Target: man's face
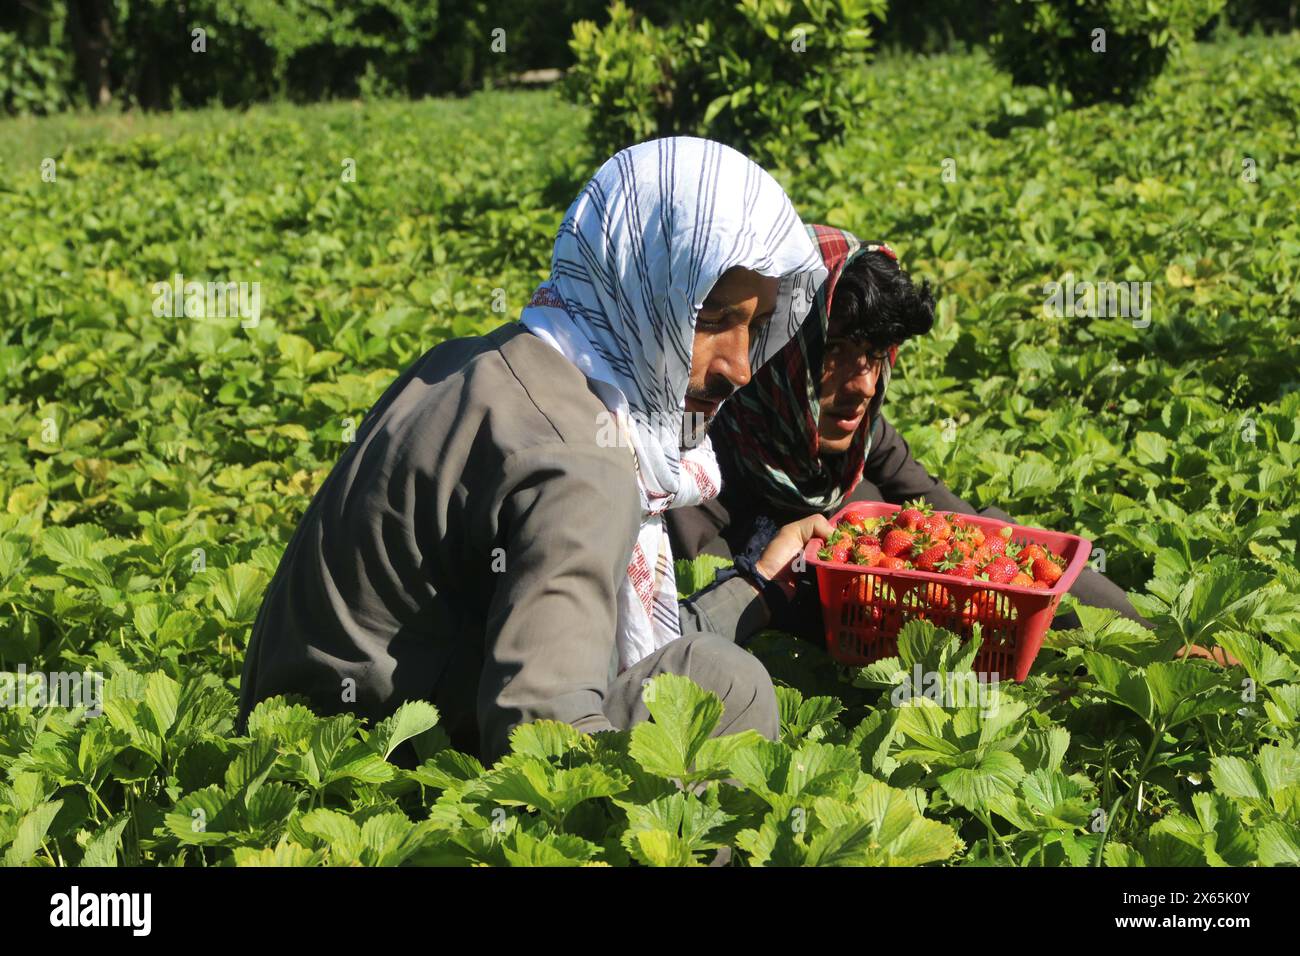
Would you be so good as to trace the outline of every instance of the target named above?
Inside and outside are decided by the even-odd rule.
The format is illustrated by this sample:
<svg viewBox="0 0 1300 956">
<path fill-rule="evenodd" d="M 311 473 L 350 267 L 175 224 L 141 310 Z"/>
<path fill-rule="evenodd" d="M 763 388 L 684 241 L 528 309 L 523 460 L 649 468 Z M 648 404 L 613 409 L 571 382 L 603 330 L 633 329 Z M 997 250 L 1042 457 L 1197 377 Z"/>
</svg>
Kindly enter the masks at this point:
<svg viewBox="0 0 1300 956">
<path fill-rule="evenodd" d="M 866 412 L 875 394 L 878 379 L 884 359 L 871 357 L 875 351 L 868 343 L 855 343 L 847 338 L 841 325 L 832 319 L 828 332 L 821 382 L 818 427 L 820 454 L 842 453 L 847 450 L 857 429 L 863 424 Z"/>
<path fill-rule="evenodd" d="M 775 310 L 780 280 L 776 277 L 766 277 L 747 269 L 733 268 L 724 273 L 705 298 L 696 322 L 690 375 L 685 404 L 688 415 L 711 417 L 722 401 L 749 382 L 751 375 L 749 356 L 751 339 L 771 318 Z"/>
</svg>

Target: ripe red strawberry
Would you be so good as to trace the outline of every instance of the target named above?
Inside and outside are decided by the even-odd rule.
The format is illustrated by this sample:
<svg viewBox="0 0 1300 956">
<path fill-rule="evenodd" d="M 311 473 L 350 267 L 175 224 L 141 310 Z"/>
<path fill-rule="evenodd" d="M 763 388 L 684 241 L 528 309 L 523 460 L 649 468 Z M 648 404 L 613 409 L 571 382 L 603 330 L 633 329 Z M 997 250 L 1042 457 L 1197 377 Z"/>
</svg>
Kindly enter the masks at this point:
<svg viewBox="0 0 1300 956">
<path fill-rule="evenodd" d="M 999 612 L 996 601 L 996 595 L 990 591 L 980 591 L 971 597 L 964 606 L 962 615 L 964 620 L 968 623 L 975 620 L 986 622 L 1000 620 L 1002 616 Z"/>
<path fill-rule="evenodd" d="M 972 557 L 967 556 L 961 558 L 946 572 L 956 577 L 969 578 L 973 578 L 977 570 L 977 563 Z"/>
<path fill-rule="evenodd" d="M 926 590 L 926 599 L 929 604 L 940 608 L 944 608 L 948 607 L 951 598 L 950 593 L 947 588 L 939 584 L 929 584 Z"/>
<path fill-rule="evenodd" d="M 854 539 L 854 543 L 855 547 L 861 547 L 866 546 L 880 548 L 880 541 L 876 536 L 868 534 L 859 534 Z"/>
<path fill-rule="evenodd" d="M 930 538 L 918 538 L 913 547 L 913 562 L 916 569 L 926 571 L 937 571 L 940 564 L 947 556 L 950 550 L 948 543 L 941 541 L 933 544 Z"/>
<path fill-rule="evenodd" d="M 947 521 L 942 515 L 935 514 L 926 517 L 922 523 L 922 527 L 931 537 L 937 541 L 947 540 L 952 535 L 952 530 Z"/>
<path fill-rule="evenodd" d="M 855 562 L 861 564 L 870 564 L 872 557 L 881 553 L 879 545 L 873 539 L 871 543 L 855 544 L 852 553 Z"/>
<path fill-rule="evenodd" d="M 878 561 L 876 566 L 885 569 L 904 569 L 909 566 L 907 561 L 901 557 L 889 555 L 883 552 Z"/>
<path fill-rule="evenodd" d="M 904 503 L 903 508 L 895 515 L 895 525 L 907 530 L 918 530 L 922 523 L 932 512 L 932 507 L 922 499 L 915 499 Z"/>
<path fill-rule="evenodd" d="M 990 554 L 997 555 L 1002 555 L 1006 553 L 1007 540 L 999 535 L 991 535 L 986 537 L 981 547 L 987 550 Z"/>
<path fill-rule="evenodd" d="M 1037 589 L 1050 589 L 1051 586 L 1045 581 L 1039 580 L 1035 580 L 1028 586 Z"/>
<path fill-rule="evenodd" d="M 1020 570 L 1008 583 L 1019 586 L 1031 586 L 1034 579 L 1029 575 Z"/>
<path fill-rule="evenodd" d="M 891 557 L 896 557 L 910 551 L 914 539 L 914 535 L 910 531 L 898 528 L 893 528 L 883 538 L 881 547 L 884 554 Z"/>
<path fill-rule="evenodd" d="M 1025 545 L 1016 556 L 1017 560 L 1022 566 L 1029 563 L 1038 558 L 1045 557 L 1048 555 L 1040 545 L 1033 543 Z"/>
<path fill-rule="evenodd" d="M 863 514 L 850 514 L 841 519 L 840 525 L 856 533 L 863 531 L 867 525 L 867 516 Z"/>
<path fill-rule="evenodd" d="M 948 540 L 950 544 L 964 555 L 971 555 L 976 548 L 971 528 L 967 526 L 953 528 Z"/>
<path fill-rule="evenodd" d="M 1036 580 L 1044 581 L 1050 587 L 1058 581 L 1062 574 L 1062 569 L 1048 557 L 1034 559 L 1032 566 L 1033 575 Z"/>
<path fill-rule="evenodd" d="M 850 548 L 845 544 L 838 544 L 831 547 L 829 560 L 839 563 L 848 563 L 850 554 Z"/>
<path fill-rule="evenodd" d="M 1021 571 L 1015 561 L 1003 555 L 997 555 L 984 567 L 984 572 L 991 583 L 1009 583 L 1013 577 Z"/>
<path fill-rule="evenodd" d="M 896 526 L 902 529 L 911 531 L 919 529 L 920 526 L 924 519 L 924 516 L 919 510 L 907 508 L 900 511 L 895 518 L 895 522 Z"/>
</svg>

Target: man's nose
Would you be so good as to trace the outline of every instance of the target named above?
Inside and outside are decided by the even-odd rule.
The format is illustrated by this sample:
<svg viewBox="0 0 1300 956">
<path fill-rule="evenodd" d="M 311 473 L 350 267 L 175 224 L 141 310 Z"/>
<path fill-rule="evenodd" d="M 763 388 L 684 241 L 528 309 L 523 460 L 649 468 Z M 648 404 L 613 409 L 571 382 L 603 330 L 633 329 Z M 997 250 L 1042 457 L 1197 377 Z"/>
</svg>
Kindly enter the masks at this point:
<svg viewBox="0 0 1300 956">
<path fill-rule="evenodd" d="M 868 367 L 860 370 L 853 378 L 853 385 L 862 392 L 866 394 L 875 394 L 876 386 L 876 380 L 879 376 L 879 372 L 869 364 Z"/>
<path fill-rule="evenodd" d="M 733 330 L 726 338 L 726 343 L 716 356 L 713 371 L 725 377 L 737 389 L 744 387 L 750 381 L 752 373 L 749 356 L 749 337 L 746 329 L 742 327 Z"/>
<path fill-rule="evenodd" d="M 852 393 L 868 400 L 874 397 L 878 374 L 875 369 L 867 368 L 854 375 L 846 384 L 846 389 Z"/>
</svg>

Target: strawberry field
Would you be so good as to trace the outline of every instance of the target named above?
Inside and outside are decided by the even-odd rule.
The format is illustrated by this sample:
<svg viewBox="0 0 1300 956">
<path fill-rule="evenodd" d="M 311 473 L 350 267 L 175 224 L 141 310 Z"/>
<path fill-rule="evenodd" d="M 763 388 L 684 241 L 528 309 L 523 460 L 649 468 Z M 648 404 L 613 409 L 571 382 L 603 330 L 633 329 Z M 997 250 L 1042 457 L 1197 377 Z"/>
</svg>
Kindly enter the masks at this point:
<svg viewBox="0 0 1300 956">
<path fill-rule="evenodd" d="M 546 272 L 562 211 L 592 171 L 581 111 L 549 92 L 480 94 L 461 101 L 347 103 L 115 119 L 2 120 L 0 128 L 0 635 L 0 850 L 7 865 L 702 865 L 732 846 L 731 865 L 1264 866 L 1300 864 L 1300 223 L 1300 35 L 1195 46 L 1136 104 L 1063 111 L 1048 92 L 1012 88 L 982 54 L 882 59 L 870 71 L 871 103 L 842 145 L 809 152 L 799 167 L 777 171 L 803 217 L 891 243 L 911 273 L 937 281 L 941 303 L 934 333 L 901 349 L 886 411 L 921 461 L 968 502 L 1005 508 L 1019 523 L 1081 535 L 1154 628 L 1079 606 L 1080 629 L 1051 630 L 1026 682 L 989 686 L 973 679 L 974 645 L 922 621 L 906 626 L 897 657 L 845 670 L 812 644 L 769 631 L 750 644 L 778 682 L 783 738 L 709 737 L 722 705 L 683 678 L 657 677 L 647 698 L 654 722 L 592 738 L 558 723 L 520 726 L 510 755 L 492 768 L 449 748 L 433 706 L 413 701 L 377 727 L 277 699 L 259 706 L 244 738 L 232 732 L 243 652 L 266 585 L 301 514 L 372 403 L 399 372 L 435 343 L 512 321 Z M 1150 283 L 1143 319 L 1046 309 L 1048 283 Z M 258 283 L 257 315 L 222 308 L 160 309 L 158 283 Z M 102 674 L 101 706 L 61 707 L 28 695 L 30 675 Z M 1227 651 L 1239 666 L 1175 654 L 1191 644 Z M 409 739 L 421 760 L 413 770 L 389 759 Z M 683 588 L 712 576 L 704 558 L 678 578 Z M 914 673 L 942 675 L 924 694 L 909 683 Z"/>
</svg>

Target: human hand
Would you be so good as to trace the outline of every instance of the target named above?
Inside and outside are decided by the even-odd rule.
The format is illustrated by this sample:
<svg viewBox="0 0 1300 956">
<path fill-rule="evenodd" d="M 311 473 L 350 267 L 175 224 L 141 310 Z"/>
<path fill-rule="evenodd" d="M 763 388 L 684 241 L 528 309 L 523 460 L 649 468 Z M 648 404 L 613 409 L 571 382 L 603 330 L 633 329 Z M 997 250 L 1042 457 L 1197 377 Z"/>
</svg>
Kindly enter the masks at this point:
<svg viewBox="0 0 1300 956">
<path fill-rule="evenodd" d="M 820 514 L 815 514 L 782 527 L 773 538 L 755 565 L 756 569 L 767 579 L 776 582 L 789 594 L 794 593 L 796 573 L 792 566 L 796 558 L 801 555 L 808 542 L 814 538 L 827 539 L 834 530 L 826 517 Z"/>
<path fill-rule="evenodd" d="M 1186 648 L 1180 647 L 1175 653 L 1175 659 L 1184 658 L 1186 649 L 1188 656 L 1209 659 L 1222 666 L 1240 666 L 1241 662 L 1227 652 L 1224 648 L 1217 646 L 1211 650 L 1199 645 L 1193 644 Z"/>
</svg>

